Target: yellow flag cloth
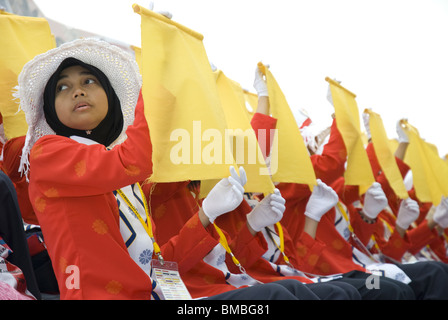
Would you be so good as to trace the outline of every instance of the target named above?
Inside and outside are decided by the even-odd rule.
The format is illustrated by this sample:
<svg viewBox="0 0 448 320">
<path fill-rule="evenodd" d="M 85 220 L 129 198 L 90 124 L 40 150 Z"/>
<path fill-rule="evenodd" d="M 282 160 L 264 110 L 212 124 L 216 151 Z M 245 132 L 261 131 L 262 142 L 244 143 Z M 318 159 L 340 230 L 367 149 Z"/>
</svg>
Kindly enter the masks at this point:
<svg viewBox="0 0 448 320">
<path fill-rule="evenodd" d="M 388 141 L 388 145 L 391 152 L 395 154 L 395 152 L 397 149 L 399 145 L 399 143 L 397 139 L 389 139 Z"/>
<path fill-rule="evenodd" d="M 227 123 L 229 136 L 232 142 L 232 146 L 233 156 L 238 166 L 242 166 L 245 169 L 247 177 L 247 183 L 244 191 L 249 192 L 273 193 L 274 187 L 269 172 L 267 168 L 254 131 L 251 126 L 249 118 L 244 109 L 246 109 L 243 95 L 243 91 L 240 85 L 226 76 L 221 70 L 214 72 L 216 79 L 219 94 Z"/>
<path fill-rule="evenodd" d="M 243 94 L 246 105 L 249 105 L 250 108 L 247 108 L 246 106 L 246 110 L 250 118 L 253 116 L 257 109 L 258 103 L 258 95 L 254 93 L 252 93 L 246 90 L 243 90 Z"/>
<path fill-rule="evenodd" d="M 222 71 L 218 70 L 214 72 L 215 78 L 217 82 L 218 90 L 220 94 L 221 104 L 222 102 L 221 91 L 219 85 L 221 81 L 225 79 L 225 81 L 228 85 L 225 86 L 229 87 L 228 90 L 224 90 L 229 93 L 228 94 L 229 96 L 233 96 L 236 97 L 231 99 L 231 100 L 235 100 L 234 101 L 240 108 L 244 110 L 247 109 L 245 105 L 246 104 L 243 90 L 241 86 L 238 82 L 233 80 L 229 78 L 224 75 Z M 232 95 L 230 95 L 230 88 L 231 89 Z M 225 111 L 225 107 L 223 104 L 223 108 Z"/>
<path fill-rule="evenodd" d="M 404 184 L 403 178 L 399 170 L 394 154 L 390 148 L 389 141 L 380 115 L 366 108 L 364 112 L 369 114 L 369 127 L 374 148 L 376 156 L 383 172 L 391 187 L 400 199 L 407 199 L 409 196 Z"/>
<path fill-rule="evenodd" d="M 134 46 L 131 45 L 131 48 L 134 52 L 135 58 L 141 72 L 142 67 L 141 62 L 141 48 Z"/>
<path fill-rule="evenodd" d="M 367 154 L 364 145 L 360 129 L 360 118 L 357 104 L 355 99 L 356 95 L 340 85 L 339 83 L 327 77 L 325 80 L 329 83 L 333 105 L 335 110 L 335 115 L 337 122 L 338 128 L 341 134 L 347 150 L 347 167 L 344 176 L 346 185 L 358 185 L 362 195 L 371 185 L 375 181 Z"/>
<path fill-rule="evenodd" d="M 216 84 L 202 41 L 202 35 L 166 17 L 134 4 L 134 11 L 141 15 L 141 70 L 143 81 L 143 96 L 145 103 L 145 114 L 149 127 L 153 149 L 153 174 L 150 179 L 155 182 L 168 182 L 192 180 L 220 179 L 229 175 L 229 165 L 235 165 L 229 145 L 225 138 L 226 120 L 222 109 Z"/>
<path fill-rule="evenodd" d="M 410 167 L 412 171 L 413 183 L 417 198 L 423 202 L 432 202 L 434 206 L 439 204 L 442 196 L 448 196 L 448 168 L 442 159 L 438 155 L 434 148 L 422 139 L 417 129 L 411 125 L 405 120 L 401 120 L 402 124 L 407 131 L 409 138 L 409 144 L 406 152 L 405 161 Z"/>
<path fill-rule="evenodd" d="M 23 110 L 18 111 L 18 101 L 14 101 L 12 96 L 13 90 L 17 85 L 17 79 L 25 63 L 32 59 L 37 55 L 47 51 L 55 47 L 55 41 L 48 23 L 44 18 L 27 17 L 10 14 L 0 11 L 0 28 L 1 32 L 0 37 L 0 112 L 3 117 L 3 125 L 6 138 L 9 139 L 20 136 L 26 135 L 28 128 Z"/>
<path fill-rule="evenodd" d="M 272 180 L 275 182 L 282 182 L 306 184 L 310 186 L 310 190 L 316 183 L 316 178 L 310 157 L 293 114 L 282 91 L 270 70 L 260 62 L 258 66 L 260 70 L 265 76 L 268 89 L 270 108 L 272 116 L 277 119 L 277 132 L 272 144 L 270 166 L 272 174 Z"/>
</svg>

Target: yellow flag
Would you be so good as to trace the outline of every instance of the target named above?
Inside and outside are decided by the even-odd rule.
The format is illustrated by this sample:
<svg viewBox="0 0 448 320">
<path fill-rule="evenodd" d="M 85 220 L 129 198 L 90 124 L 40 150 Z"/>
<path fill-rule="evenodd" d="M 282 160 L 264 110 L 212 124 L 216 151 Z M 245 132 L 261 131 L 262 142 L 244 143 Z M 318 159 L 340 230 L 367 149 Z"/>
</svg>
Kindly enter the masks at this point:
<svg viewBox="0 0 448 320">
<path fill-rule="evenodd" d="M 397 139 L 389 139 L 388 141 L 388 145 L 391 152 L 395 154 L 396 151 L 398 147 L 399 143 Z"/>
<path fill-rule="evenodd" d="M 37 55 L 47 51 L 55 47 L 55 41 L 50 29 L 48 22 L 42 18 L 29 17 L 19 16 L 0 11 L 0 98 L 0 112 L 3 117 L 3 123 L 5 136 L 9 139 L 26 134 L 28 128 L 23 110 L 18 111 L 18 101 L 14 101 L 12 96 L 13 90 L 17 85 L 17 79 L 25 63 L 32 59 Z"/>
<path fill-rule="evenodd" d="M 312 189 L 312 186 L 316 185 L 316 178 L 309 154 L 307 150 L 296 121 L 283 93 L 270 70 L 260 62 L 258 66 L 260 70 L 266 77 L 270 104 L 270 108 L 272 116 L 277 119 L 277 127 L 276 136 L 273 140 L 271 151 L 270 167 L 272 174 L 272 180 L 275 182 L 284 182 L 306 184 Z"/>
<path fill-rule="evenodd" d="M 356 95 L 340 85 L 339 83 L 327 77 L 325 80 L 329 82 L 331 93 L 332 102 L 335 109 L 335 115 L 338 127 L 344 141 L 347 151 L 347 167 L 344 176 L 346 185 L 359 185 L 360 193 L 364 193 L 371 185 L 375 181 L 367 154 L 364 145 L 360 129 L 360 121 L 358 107 L 355 99 Z"/>
<path fill-rule="evenodd" d="M 141 63 L 141 48 L 140 48 L 136 46 L 132 46 L 131 44 L 131 48 L 134 52 L 135 58 L 140 70 L 140 73 L 142 68 Z"/>
<path fill-rule="evenodd" d="M 361 132 L 361 138 L 365 147 L 368 145 L 368 138 L 366 133 L 365 132 Z"/>
<path fill-rule="evenodd" d="M 445 154 L 445 155 L 442 159 L 448 167 L 448 154 Z"/>
<path fill-rule="evenodd" d="M 246 110 L 250 118 L 253 116 L 257 109 L 258 101 L 258 95 L 254 93 L 252 93 L 246 90 L 243 90 L 243 94 L 246 105 L 250 105 L 250 109 L 246 107 Z"/>
<path fill-rule="evenodd" d="M 219 70 L 214 72 L 216 79 L 219 94 L 226 119 L 228 128 L 228 134 L 231 141 L 232 149 L 234 158 L 238 166 L 242 166 L 245 169 L 247 177 L 247 183 L 244 189 L 249 192 L 273 193 L 274 187 L 262 153 L 256 138 L 255 133 L 250 124 L 249 118 L 243 109 L 246 109 L 243 95 L 243 91 L 240 85 L 226 76 L 222 71 Z"/>
<path fill-rule="evenodd" d="M 386 178 L 397 196 L 401 199 L 407 199 L 409 196 L 404 184 L 403 178 L 398 167 L 394 154 L 391 149 L 388 137 L 383 125 L 383 122 L 380 115 L 366 108 L 364 112 L 369 114 L 369 125 L 372 141 L 377 159 Z"/>
<path fill-rule="evenodd" d="M 433 146 L 425 142 L 421 137 L 417 129 L 411 125 L 405 120 L 401 120 L 401 123 L 407 131 L 409 138 L 409 144 L 406 152 L 405 161 L 410 167 L 412 171 L 413 183 L 417 198 L 423 202 L 432 202 L 434 206 L 439 204 L 442 196 L 448 196 L 448 168 L 444 162 L 439 156 Z"/>
<path fill-rule="evenodd" d="M 134 11 L 141 15 L 141 71 L 143 79 L 143 96 L 145 103 L 145 114 L 150 131 L 153 148 L 153 174 L 150 179 L 156 182 L 168 182 L 192 180 L 220 179 L 229 175 L 229 165 L 235 165 L 228 143 L 225 139 L 226 120 L 220 102 L 216 84 L 202 41 L 202 35 L 166 17 L 134 4 Z"/>
</svg>

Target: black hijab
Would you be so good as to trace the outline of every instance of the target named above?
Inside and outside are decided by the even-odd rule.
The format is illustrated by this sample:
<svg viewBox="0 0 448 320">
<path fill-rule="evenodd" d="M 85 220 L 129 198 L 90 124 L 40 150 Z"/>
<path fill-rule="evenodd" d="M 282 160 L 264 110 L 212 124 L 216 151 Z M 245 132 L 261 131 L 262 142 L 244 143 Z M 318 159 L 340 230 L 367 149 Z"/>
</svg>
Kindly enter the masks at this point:
<svg viewBox="0 0 448 320">
<path fill-rule="evenodd" d="M 108 147 L 112 142 L 116 140 L 121 133 L 123 126 L 123 116 L 119 99 L 105 74 L 97 68 L 74 58 L 68 58 L 63 61 L 55 72 L 50 78 L 46 85 L 44 92 L 44 105 L 43 107 L 46 120 L 49 125 L 55 132 L 58 135 L 69 137 L 73 135 L 84 137 L 95 141 Z M 76 65 L 82 66 L 91 72 L 98 80 L 105 91 L 108 101 L 108 111 L 106 116 L 97 127 L 89 131 L 73 129 L 66 126 L 61 122 L 57 116 L 55 106 L 56 86 L 62 71 L 67 68 Z"/>
</svg>

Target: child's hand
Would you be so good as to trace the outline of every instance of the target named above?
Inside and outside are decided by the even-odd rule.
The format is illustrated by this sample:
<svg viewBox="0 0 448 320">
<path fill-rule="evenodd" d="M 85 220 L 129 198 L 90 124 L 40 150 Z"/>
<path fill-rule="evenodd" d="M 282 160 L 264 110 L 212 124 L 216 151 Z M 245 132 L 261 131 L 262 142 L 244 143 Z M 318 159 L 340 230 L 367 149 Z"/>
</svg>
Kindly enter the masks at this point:
<svg viewBox="0 0 448 320">
<path fill-rule="evenodd" d="M 321 217 L 333 207 L 337 204 L 338 200 L 338 196 L 336 192 L 332 188 L 328 186 L 319 179 L 317 179 L 317 186 L 315 186 L 306 207 L 305 215 L 312 219 L 316 221 L 320 221 Z"/>
<path fill-rule="evenodd" d="M 231 176 L 223 179 L 217 183 L 204 200 L 202 208 L 203 211 L 212 224 L 218 216 L 235 209 L 239 206 L 243 199 L 244 191 L 244 186 L 247 181 L 246 174 L 242 166 L 239 170 L 240 174 L 238 177 L 238 175 L 234 167 L 231 165 L 230 170 Z"/>
<path fill-rule="evenodd" d="M 265 227 L 276 223 L 282 219 L 285 208 L 285 199 L 281 196 L 280 191 L 276 188 L 272 194 L 270 194 L 257 204 L 255 208 L 247 215 L 247 220 L 251 228 L 256 232 L 258 232 Z"/>
</svg>

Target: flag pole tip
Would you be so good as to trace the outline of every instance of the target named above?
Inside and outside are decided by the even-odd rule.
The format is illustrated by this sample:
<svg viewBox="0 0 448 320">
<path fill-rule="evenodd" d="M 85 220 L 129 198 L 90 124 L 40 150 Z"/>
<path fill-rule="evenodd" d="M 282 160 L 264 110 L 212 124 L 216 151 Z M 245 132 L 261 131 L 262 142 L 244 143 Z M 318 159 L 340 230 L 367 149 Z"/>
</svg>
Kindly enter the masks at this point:
<svg viewBox="0 0 448 320">
<path fill-rule="evenodd" d="M 139 5 L 135 3 L 135 4 L 132 5 L 132 7 L 135 13 L 140 13 L 141 9 L 140 5 Z"/>
</svg>

